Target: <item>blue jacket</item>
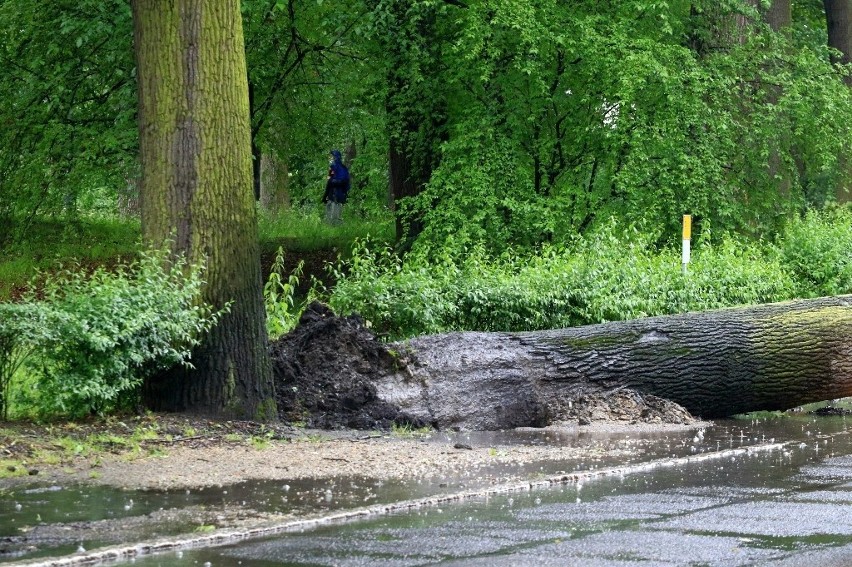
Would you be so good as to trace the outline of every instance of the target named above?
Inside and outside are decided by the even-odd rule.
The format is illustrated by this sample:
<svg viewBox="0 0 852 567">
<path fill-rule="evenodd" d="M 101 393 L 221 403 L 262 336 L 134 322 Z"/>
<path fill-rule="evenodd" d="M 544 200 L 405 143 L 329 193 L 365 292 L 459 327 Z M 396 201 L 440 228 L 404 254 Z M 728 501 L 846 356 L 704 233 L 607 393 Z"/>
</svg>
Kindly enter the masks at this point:
<svg viewBox="0 0 852 567">
<path fill-rule="evenodd" d="M 350 187 L 350 177 L 348 169 L 342 162 L 341 153 L 337 150 L 332 150 L 331 154 L 333 159 L 330 165 L 324 201 L 332 200 L 338 203 L 345 203 L 347 198 Z"/>
</svg>

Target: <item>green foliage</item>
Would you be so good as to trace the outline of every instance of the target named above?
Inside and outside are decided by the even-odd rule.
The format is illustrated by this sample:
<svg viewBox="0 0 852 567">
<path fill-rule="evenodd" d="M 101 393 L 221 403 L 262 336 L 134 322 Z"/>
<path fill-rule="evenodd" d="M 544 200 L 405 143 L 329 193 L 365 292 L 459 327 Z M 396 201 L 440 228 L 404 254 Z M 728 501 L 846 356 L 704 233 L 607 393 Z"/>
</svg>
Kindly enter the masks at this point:
<svg viewBox="0 0 852 567">
<path fill-rule="evenodd" d="M 284 250 L 279 247 L 267 281 L 264 285 L 263 291 L 267 321 L 267 328 L 270 338 L 277 338 L 287 333 L 295 327 L 304 308 L 304 304 L 297 305 L 294 298 L 305 263 L 301 261 L 289 276 L 284 275 Z"/>
<path fill-rule="evenodd" d="M 8 419 L 11 399 L 13 379 L 27 359 L 33 355 L 39 346 L 52 339 L 55 332 L 52 319 L 40 305 L 32 303 L 23 304 L 0 304 L 0 415 L 4 420 Z"/>
<path fill-rule="evenodd" d="M 361 242 L 345 268 L 338 269 L 338 283 L 331 296 L 331 307 L 342 313 L 356 311 L 370 321 L 379 334 L 396 339 L 422 334 L 459 330 L 506 331 L 538 330 L 789 299 L 795 295 L 795 283 L 782 267 L 771 248 L 727 237 L 717 245 L 706 239 L 696 248 L 687 277 L 681 274 L 679 250 L 654 248 L 655 235 L 645 235 L 629 227 L 626 231 L 613 223 L 566 247 L 548 246 L 531 255 L 508 251 L 496 258 L 490 257 L 481 245 L 436 259 L 412 253 L 403 262 L 389 249 L 370 250 Z"/>
<path fill-rule="evenodd" d="M 850 172 L 837 157 L 849 153 L 852 136 L 852 91 L 841 81 L 846 70 L 830 64 L 820 3 L 795 3 L 791 33 L 775 33 L 760 19 L 766 6 L 743 0 L 597 3 L 589 1 L 523 0 L 450 2 L 431 0 L 358 0 L 343 10 L 333 2 L 277 2 L 242 0 L 248 70 L 252 94 L 252 141 L 261 154 L 274 157 L 288 177 L 282 185 L 297 212 L 319 202 L 330 148 L 350 149 L 353 188 L 348 209 L 371 223 L 374 213 L 388 215 L 388 155 L 402 155 L 416 197 L 399 201 L 394 209 L 426 223 L 422 239 L 433 246 L 483 243 L 493 256 L 509 245 L 516 248 L 563 242 L 616 218 L 672 236 L 681 214 L 687 211 L 729 232 L 743 232 L 772 239 L 787 219 L 805 207 L 829 202 Z M 126 1 L 19 1 L 0 4 L 0 100 L 0 243 L 21 239 L 40 215 L 70 218 L 112 214 L 122 200 L 135 194 L 137 143 L 131 13 Z"/>
<path fill-rule="evenodd" d="M 391 427 L 391 432 L 392 436 L 403 439 L 422 438 L 429 437 L 434 431 L 431 427 L 425 426 L 416 428 L 409 423 L 405 423 L 401 424 L 393 423 Z"/>
<path fill-rule="evenodd" d="M 188 266 L 183 259 L 169 260 L 163 252 L 144 252 L 136 263 L 118 265 L 111 272 L 98 268 L 90 275 L 78 270 L 63 270 L 48 277 L 43 286 L 43 299 L 30 294 L 19 304 L 0 304 L 0 320 L 3 335 L 17 337 L 11 349 L 14 367 L 29 374 L 28 389 L 18 394 L 40 414 L 79 416 L 88 413 L 109 411 L 135 402 L 139 387 L 146 376 L 176 364 L 190 365 L 190 353 L 203 334 L 215 324 L 221 314 L 201 303 L 202 271 L 198 266 Z"/>
<path fill-rule="evenodd" d="M 791 221 L 786 227 L 778 246 L 780 260 L 785 267 L 794 277 L 797 283 L 797 295 L 804 297 L 817 297 L 852 293 L 852 209 L 839 207 L 822 212 L 809 211 L 802 218 Z"/>
<path fill-rule="evenodd" d="M 92 189 L 106 192 L 114 208 L 118 191 L 126 188 L 135 168 L 136 139 L 135 108 L 136 104 L 130 6 L 121 0 L 43 1 L 0 2 L 0 65 L 4 70 L 0 79 L 0 121 L 4 126 L 0 131 L 0 217 L 11 231 L 3 236 L 22 234 L 35 213 L 63 214 L 75 219 L 81 206 L 92 205 Z"/>
<path fill-rule="evenodd" d="M 385 209 L 361 215 L 350 211 L 348 203 L 343 210 L 344 221 L 338 225 L 331 225 L 324 221 L 324 210 L 317 206 L 296 207 L 278 212 L 259 211 L 259 230 L 261 245 L 271 251 L 282 241 L 286 241 L 288 249 L 298 246 L 299 250 L 309 250 L 336 248 L 342 249 L 358 238 L 372 238 L 384 241 L 392 241 L 394 233 L 393 216 Z"/>
<path fill-rule="evenodd" d="M 569 6 L 549 0 L 525 2 L 472 2 L 467 10 L 449 11 L 455 22 L 431 40 L 447 42 L 437 74 L 423 77 L 423 66 L 406 76 L 409 85 L 441 90 L 428 96 L 448 100 L 439 166 L 433 170 L 423 193 L 407 204 L 407 210 L 427 221 L 423 238 L 440 247 L 449 235 L 472 243 L 483 242 L 493 255 L 505 247 L 561 241 L 615 217 L 673 236 L 682 213 L 689 212 L 725 230 L 770 236 L 782 227 L 784 219 L 805 204 L 820 204 L 831 198 L 844 173 L 836 157 L 849 150 L 852 93 L 829 62 L 823 39 L 798 33 L 788 36 L 771 32 L 754 6 L 744 2 L 675 2 L 650 4 L 574 2 Z M 411 107 L 428 108 L 431 102 L 411 100 Z"/>
<path fill-rule="evenodd" d="M 134 257 L 138 253 L 140 228 L 137 221 L 102 218 L 98 219 L 85 218 L 73 224 L 52 218 L 38 218 L 31 221 L 28 229 L 15 243 L 0 246 L 0 301 L 9 299 L 12 292 L 23 288 L 39 271 L 47 273 L 55 269 L 57 264 L 69 258 L 82 258 L 88 263 L 103 264 L 114 263 L 117 259 Z"/>
<path fill-rule="evenodd" d="M 439 264 L 413 260 L 415 256 L 409 256 L 410 261 L 404 263 L 391 247 L 380 245 L 372 247 L 367 239 L 355 243 L 349 260 L 338 265 L 333 274 L 337 283 L 330 296 L 330 306 L 338 313 L 357 312 L 373 325 L 375 332 L 386 337 L 393 338 L 438 332 L 448 330 L 447 323 L 448 315 L 454 308 L 451 290 L 454 282 L 459 280 L 460 270 L 450 258 Z"/>
</svg>

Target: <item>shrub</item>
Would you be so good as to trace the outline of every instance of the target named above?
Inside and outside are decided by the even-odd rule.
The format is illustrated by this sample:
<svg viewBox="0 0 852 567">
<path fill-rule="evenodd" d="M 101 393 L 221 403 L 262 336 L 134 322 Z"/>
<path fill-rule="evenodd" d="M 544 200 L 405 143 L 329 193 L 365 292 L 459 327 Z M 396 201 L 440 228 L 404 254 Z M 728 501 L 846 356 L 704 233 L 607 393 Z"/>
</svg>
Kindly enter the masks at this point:
<svg viewBox="0 0 852 567">
<path fill-rule="evenodd" d="M 99 269 L 88 275 L 80 270 L 64 270 L 45 279 L 42 300 L 29 294 L 20 305 L 0 305 L 1 336 L 23 330 L 10 349 L 0 354 L 13 370 L 25 365 L 31 387 L 23 397 L 39 414 L 77 416 L 94 412 L 102 413 L 133 403 L 138 397 L 139 387 L 146 376 L 176 364 L 190 365 L 190 351 L 221 315 L 201 302 L 202 272 L 200 266 L 188 266 L 182 258 L 168 261 L 165 252 L 143 252 L 138 261 L 128 265 L 120 265 L 110 271 Z"/>
<path fill-rule="evenodd" d="M 787 225 L 778 246 L 778 250 L 780 262 L 796 281 L 798 295 L 804 297 L 813 297 L 852 293 L 852 212 L 849 208 L 837 207 L 823 211 L 809 211 L 803 218 L 794 220 Z"/>
<path fill-rule="evenodd" d="M 658 249 L 651 243 L 656 237 L 633 230 L 622 230 L 614 224 L 565 246 L 552 246 L 522 255 L 508 250 L 499 257 L 489 257 L 481 246 L 437 257 L 412 254 L 401 260 L 388 248 L 373 250 L 361 242 L 347 265 L 338 268 L 338 283 L 331 297 L 331 306 L 339 312 L 357 311 L 372 323 L 379 332 L 393 339 L 453 330 L 506 331 L 538 330 L 782 300 L 792 297 L 796 286 L 768 247 L 724 237 L 718 245 L 699 242 L 687 275 L 681 273 L 679 250 Z"/>
<path fill-rule="evenodd" d="M 304 261 L 300 262 L 289 276 L 284 275 L 284 253 L 283 248 L 279 247 L 267 281 L 264 285 L 263 291 L 267 322 L 267 331 L 270 337 L 274 339 L 283 335 L 295 327 L 307 302 L 312 298 L 312 293 L 308 293 L 308 299 L 304 302 L 297 304 L 295 300 L 295 296 L 304 265 Z"/>
<path fill-rule="evenodd" d="M 357 240 L 353 245 L 352 254 L 349 260 L 340 264 L 333 275 L 337 283 L 329 299 L 330 306 L 338 313 L 357 312 L 371 324 L 378 335 L 393 338 L 441 332 L 450 329 L 448 323 L 455 308 L 453 287 L 461 281 L 460 271 L 451 258 L 447 257 L 427 261 L 412 253 L 405 262 L 387 245 L 371 246 L 370 240 Z"/>
<path fill-rule="evenodd" d="M 6 421 L 9 416 L 9 408 L 11 400 L 13 378 L 30 356 L 34 353 L 38 346 L 54 339 L 57 328 L 48 310 L 44 309 L 42 305 L 34 303 L 24 303 L 22 304 L 0 304 L 0 417 Z"/>
</svg>

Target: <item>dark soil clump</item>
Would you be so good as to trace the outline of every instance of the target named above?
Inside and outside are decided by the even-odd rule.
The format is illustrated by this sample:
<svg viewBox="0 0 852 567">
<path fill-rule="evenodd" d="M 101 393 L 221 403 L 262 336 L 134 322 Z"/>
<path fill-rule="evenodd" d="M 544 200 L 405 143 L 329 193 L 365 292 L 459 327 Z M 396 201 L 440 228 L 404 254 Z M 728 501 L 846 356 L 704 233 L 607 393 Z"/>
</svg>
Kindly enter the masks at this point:
<svg viewBox="0 0 852 567">
<path fill-rule="evenodd" d="M 297 328 L 271 345 L 279 413 L 283 419 L 292 423 L 300 422 L 312 428 L 331 429 L 349 428 L 360 429 L 389 429 L 393 423 L 407 423 L 417 426 L 423 425 L 405 415 L 392 405 L 379 399 L 376 393 L 375 381 L 378 376 L 393 371 L 394 359 L 385 347 L 366 327 L 360 316 L 338 317 L 327 307 L 315 302 L 306 309 Z"/>
</svg>

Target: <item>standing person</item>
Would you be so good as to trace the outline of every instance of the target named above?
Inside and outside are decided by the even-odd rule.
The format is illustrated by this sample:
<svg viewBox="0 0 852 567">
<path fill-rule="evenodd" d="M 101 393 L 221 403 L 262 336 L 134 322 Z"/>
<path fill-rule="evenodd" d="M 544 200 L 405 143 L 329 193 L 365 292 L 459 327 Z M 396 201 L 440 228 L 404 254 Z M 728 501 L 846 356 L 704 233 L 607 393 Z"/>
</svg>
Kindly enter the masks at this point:
<svg viewBox="0 0 852 567">
<path fill-rule="evenodd" d="M 329 170 L 327 183 L 323 200 L 326 204 L 326 221 L 332 224 L 336 224 L 341 222 L 342 207 L 347 198 L 350 186 L 350 177 L 348 169 L 343 165 L 340 151 L 335 149 L 330 152 Z"/>
</svg>

